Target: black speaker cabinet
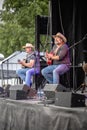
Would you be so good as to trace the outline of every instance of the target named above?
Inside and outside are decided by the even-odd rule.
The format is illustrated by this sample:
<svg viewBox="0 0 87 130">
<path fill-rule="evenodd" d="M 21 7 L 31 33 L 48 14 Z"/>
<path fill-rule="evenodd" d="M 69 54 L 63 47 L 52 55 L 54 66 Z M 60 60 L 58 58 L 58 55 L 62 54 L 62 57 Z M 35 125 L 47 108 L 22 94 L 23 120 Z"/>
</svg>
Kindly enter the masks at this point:
<svg viewBox="0 0 87 130">
<path fill-rule="evenodd" d="M 57 106 L 70 107 L 85 107 L 85 95 L 76 93 L 68 92 L 56 92 L 55 95 L 55 105 Z"/>
<path fill-rule="evenodd" d="M 23 89 L 24 86 L 21 84 L 19 85 L 12 85 L 9 89 L 10 93 L 9 91 L 9 98 L 11 99 L 18 100 L 23 99 L 27 99 L 27 94 Z"/>
<path fill-rule="evenodd" d="M 56 84 L 46 84 L 44 88 L 43 89 L 44 92 L 48 100 L 49 99 L 53 99 L 54 98 L 55 100 L 55 92 L 59 91 L 57 92 L 63 92 L 67 91 L 66 87 L 62 86 L 64 85 L 58 84 L 60 85 Z"/>
</svg>

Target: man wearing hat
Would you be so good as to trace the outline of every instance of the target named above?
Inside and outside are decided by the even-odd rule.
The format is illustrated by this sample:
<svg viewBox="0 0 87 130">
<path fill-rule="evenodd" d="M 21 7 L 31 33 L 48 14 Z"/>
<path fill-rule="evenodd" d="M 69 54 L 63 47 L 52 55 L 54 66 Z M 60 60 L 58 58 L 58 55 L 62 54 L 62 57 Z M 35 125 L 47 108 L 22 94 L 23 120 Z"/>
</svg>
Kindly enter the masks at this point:
<svg viewBox="0 0 87 130">
<path fill-rule="evenodd" d="M 69 70 L 70 63 L 69 50 L 69 49 L 66 43 L 67 41 L 66 37 L 62 34 L 59 32 L 55 35 L 53 35 L 55 45 L 53 47 L 51 53 L 46 52 L 45 55 L 45 56 L 47 60 L 51 60 L 52 62 L 53 63 L 47 66 L 48 67 L 43 68 L 41 72 L 45 79 L 51 84 L 59 84 L 60 82 L 59 78 L 60 78 L 59 76 L 63 74 Z"/>
<path fill-rule="evenodd" d="M 32 75 L 36 74 L 34 73 L 39 73 L 40 69 L 40 65 L 39 60 L 38 58 L 40 57 L 37 57 L 36 53 L 34 51 L 34 46 L 30 43 L 26 43 L 26 45 L 21 48 L 25 49 L 26 53 L 27 53 L 26 58 L 26 59 L 21 61 L 21 60 L 17 62 L 23 66 L 22 68 L 16 71 L 17 75 L 26 83 L 24 84 L 30 88 L 32 83 L 32 79 L 31 81 Z"/>
</svg>

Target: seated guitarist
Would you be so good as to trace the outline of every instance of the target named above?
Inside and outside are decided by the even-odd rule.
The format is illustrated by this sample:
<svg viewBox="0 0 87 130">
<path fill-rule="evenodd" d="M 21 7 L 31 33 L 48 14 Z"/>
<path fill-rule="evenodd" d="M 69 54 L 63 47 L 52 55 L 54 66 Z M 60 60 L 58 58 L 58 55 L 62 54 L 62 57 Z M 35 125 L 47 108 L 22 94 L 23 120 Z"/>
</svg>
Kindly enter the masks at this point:
<svg viewBox="0 0 87 130">
<path fill-rule="evenodd" d="M 52 50 L 51 53 L 46 52 L 45 56 L 47 60 L 48 62 L 48 60 L 52 60 L 52 64 L 49 65 L 41 70 L 41 72 L 45 79 L 51 84 L 58 84 L 60 83 L 59 76 L 63 74 L 69 70 L 70 63 L 69 50 L 67 43 L 66 45 L 67 40 L 65 36 L 59 32 L 57 34 L 53 36 L 55 45 L 54 45 Z"/>
<path fill-rule="evenodd" d="M 34 46 L 32 44 L 28 43 L 27 42 L 25 46 L 22 47 L 25 49 L 25 50 L 27 54 L 26 56 L 26 60 L 21 60 L 23 61 L 19 60 L 18 59 L 18 63 L 22 65 L 22 68 L 17 70 L 16 72 L 19 77 L 24 81 L 26 86 L 30 88 L 32 83 L 32 75 L 36 74 L 34 73 L 39 73 L 40 69 L 40 66 L 38 54 L 35 54 L 34 50 Z"/>
</svg>

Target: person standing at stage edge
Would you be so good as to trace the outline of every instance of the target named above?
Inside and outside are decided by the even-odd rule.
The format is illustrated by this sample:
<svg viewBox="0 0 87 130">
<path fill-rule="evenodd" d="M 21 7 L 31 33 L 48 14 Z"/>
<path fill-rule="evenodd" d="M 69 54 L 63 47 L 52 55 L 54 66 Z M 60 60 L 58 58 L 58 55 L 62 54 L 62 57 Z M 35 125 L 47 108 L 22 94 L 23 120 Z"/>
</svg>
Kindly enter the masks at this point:
<svg viewBox="0 0 87 130">
<path fill-rule="evenodd" d="M 46 52 L 45 55 L 46 58 L 48 63 L 51 63 L 48 61 L 52 61 L 52 64 L 49 65 L 41 70 L 41 72 L 45 79 L 51 84 L 59 84 L 60 82 L 59 78 L 61 77 L 58 77 L 68 71 L 70 67 L 69 68 L 70 64 L 69 49 L 67 43 L 66 45 L 67 40 L 65 36 L 59 32 L 55 35 L 53 35 L 55 45 L 54 43 L 54 45 L 51 52 L 50 53 Z"/>
<path fill-rule="evenodd" d="M 24 86 L 25 85 L 30 88 L 32 84 L 32 80 L 30 79 L 32 79 L 32 75 L 36 74 L 34 73 L 39 73 L 40 69 L 39 59 L 37 57 L 37 53 L 36 55 L 37 51 L 35 54 L 34 47 L 31 43 L 26 43 L 26 45 L 21 48 L 25 49 L 26 53 L 27 53 L 26 58 L 26 59 L 21 61 L 21 59 L 19 60 L 18 61 L 19 64 L 21 64 L 22 68 L 16 71 L 17 75 L 25 82 Z"/>
</svg>

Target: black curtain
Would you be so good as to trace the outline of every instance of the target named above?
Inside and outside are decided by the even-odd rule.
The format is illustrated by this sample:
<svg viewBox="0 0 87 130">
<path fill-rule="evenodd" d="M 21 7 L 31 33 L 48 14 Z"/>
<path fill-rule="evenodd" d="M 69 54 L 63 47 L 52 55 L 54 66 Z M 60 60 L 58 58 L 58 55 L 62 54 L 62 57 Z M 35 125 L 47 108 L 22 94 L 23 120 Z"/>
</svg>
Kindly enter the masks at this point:
<svg viewBox="0 0 87 130">
<path fill-rule="evenodd" d="M 81 85 L 84 81 L 84 73 L 82 69 L 83 68 L 78 68 L 79 63 L 83 63 L 83 61 L 87 62 L 87 19 L 86 12 L 87 10 L 86 1 L 72 0 L 68 1 L 64 0 L 51 0 L 51 5 L 52 5 L 51 9 L 52 15 L 52 33 L 53 35 L 59 32 L 63 33 L 66 37 L 68 42 L 67 43 L 70 48 L 70 55 L 71 63 L 73 67 L 72 67 L 70 79 L 71 87 L 73 86 L 74 90 L 75 89 Z M 84 37 L 84 41 L 83 39 Z M 77 46 L 74 46 L 75 45 Z"/>
<path fill-rule="evenodd" d="M 67 43 L 70 49 L 70 56 L 72 67 L 71 74 L 70 72 L 70 76 L 71 82 L 70 80 L 71 86 L 72 87 L 73 85 L 74 89 L 81 85 L 82 82 L 83 84 L 84 78 L 84 73 L 82 69 L 82 67 L 78 68 L 79 63 L 83 63 L 83 61 L 87 62 L 87 20 L 86 11 L 87 9 L 86 5 L 86 1 L 72 0 L 68 1 L 64 0 L 49 0 L 50 4 L 49 10 L 50 14 L 50 19 L 48 19 L 44 17 L 38 17 L 37 15 L 36 24 L 36 47 L 39 51 L 40 49 L 40 43 L 41 45 L 40 38 L 40 34 L 42 34 L 46 35 L 47 33 L 47 20 L 49 21 L 48 23 L 50 23 L 49 28 L 50 32 L 49 34 L 51 37 L 58 32 L 59 32 L 63 33 L 66 37 L 68 42 Z M 76 66 L 75 68 L 73 67 Z M 84 37 L 84 41 L 83 39 Z M 52 43 L 51 45 L 53 45 Z M 52 42 L 53 44 L 53 41 Z"/>
<path fill-rule="evenodd" d="M 68 41 L 68 43 L 66 43 L 70 46 L 69 47 L 75 44 L 75 43 L 79 43 L 76 46 L 71 48 L 70 49 L 71 58 L 71 62 L 73 62 L 73 48 L 74 48 L 75 56 L 74 60 L 75 64 L 75 65 L 79 65 L 78 64 L 83 62 L 85 59 L 85 62 L 87 62 L 87 58 L 86 54 L 87 56 L 86 50 L 87 52 L 87 44 L 86 46 L 87 39 L 82 40 L 83 38 L 87 33 L 87 25 L 86 12 L 87 8 L 86 3 L 85 1 L 73 0 L 68 1 L 62 0 L 51 0 L 52 4 L 51 2 L 52 8 L 52 34 L 57 34 L 55 33 L 60 32 L 62 33 L 67 37 Z"/>
</svg>

